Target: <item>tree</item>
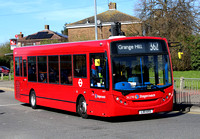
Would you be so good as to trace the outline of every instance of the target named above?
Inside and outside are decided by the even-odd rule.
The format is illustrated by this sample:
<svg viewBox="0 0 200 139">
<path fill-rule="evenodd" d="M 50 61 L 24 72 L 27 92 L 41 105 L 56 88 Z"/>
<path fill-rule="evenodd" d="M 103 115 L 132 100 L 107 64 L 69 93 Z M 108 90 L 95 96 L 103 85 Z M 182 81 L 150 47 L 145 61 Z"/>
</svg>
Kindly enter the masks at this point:
<svg viewBox="0 0 200 139">
<path fill-rule="evenodd" d="M 10 44 L 8 43 L 6 43 L 0 46 L 0 65 L 2 66 L 6 66 L 12 68 L 10 66 L 10 62 L 11 58 L 7 56 L 4 55 L 10 53 L 14 52 L 11 50 L 10 49 Z"/>
<path fill-rule="evenodd" d="M 192 68 L 195 70 L 200 70 L 200 35 L 199 34 L 195 36 L 193 36 L 193 40 L 195 41 L 193 41 L 191 49 L 192 49 L 191 54 Z"/>
<path fill-rule="evenodd" d="M 63 26 L 63 30 L 61 30 L 61 33 L 64 35 L 68 35 L 68 29 L 66 27 L 67 23 Z"/>
<path fill-rule="evenodd" d="M 200 26 L 199 25 L 199 5 L 197 7 L 198 1 L 196 0 L 176 0 L 178 1 L 172 0 L 143 0 L 140 4 L 141 8 L 139 11 L 140 15 L 140 17 L 143 21 L 143 29 L 145 30 L 146 36 L 155 36 L 164 37 L 168 39 L 169 41 L 174 42 L 181 42 L 182 46 L 182 50 L 184 53 L 184 57 L 182 61 L 178 60 L 177 51 L 181 48 L 174 49 L 170 49 L 172 54 L 172 56 L 173 66 L 175 70 L 187 70 L 191 68 L 190 50 L 191 42 L 187 40 L 191 38 L 190 36 L 196 33 L 199 33 Z"/>
</svg>

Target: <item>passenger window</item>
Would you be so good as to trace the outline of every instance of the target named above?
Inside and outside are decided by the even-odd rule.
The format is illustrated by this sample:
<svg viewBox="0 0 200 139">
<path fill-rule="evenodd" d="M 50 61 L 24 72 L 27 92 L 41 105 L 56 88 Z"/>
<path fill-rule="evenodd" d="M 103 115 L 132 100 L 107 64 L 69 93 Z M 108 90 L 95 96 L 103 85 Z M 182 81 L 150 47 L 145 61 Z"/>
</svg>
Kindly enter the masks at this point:
<svg viewBox="0 0 200 139">
<path fill-rule="evenodd" d="M 45 56 L 39 56 L 37 57 L 38 61 L 38 82 L 42 82 L 46 83 L 47 81 L 47 57 Z"/>
<path fill-rule="evenodd" d="M 64 56 L 60 56 L 60 65 L 61 79 L 61 84 L 72 84 L 72 67 L 71 56 L 69 55 L 62 55 Z"/>
<path fill-rule="evenodd" d="M 59 81 L 59 75 L 58 60 L 58 56 L 48 56 L 49 71 L 49 83 L 57 83 L 58 85 Z"/>
<path fill-rule="evenodd" d="M 34 56 L 30 56 L 32 57 L 28 57 L 28 81 L 32 81 L 36 82 L 37 81 L 36 70 L 36 57 Z"/>
<path fill-rule="evenodd" d="M 27 77 L 27 73 L 26 64 L 26 60 L 23 60 L 23 67 L 24 73 L 24 77 Z"/>
<path fill-rule="evenodd" d="M 19 76 L 20 72 L 19 69 L 20 71 L 19 61 L 19 57 L 15 57 L 15 76 Z"/>
<path fill-rule="evenodd" d="M 97 53 L 95 54 L 90 54 L 90 86 L 93 87 L 101 88 L 105 88 L 106 84 L 105 86 L 106 78 L 106 62 L 104 53 Z"/>
<path fill-rule="evenodd" d="M 22 76 L 22 57 L 20 57 L 20 76 Z"/>
<path fill-rule="evenodd" d="M 74 64 L 74 76 L 80 78 L 82 78 L 87 77 L 86 72 L 87 71 L 86 68 L 86 55 L 75 55 L 73 56 Z"/>
</svg>

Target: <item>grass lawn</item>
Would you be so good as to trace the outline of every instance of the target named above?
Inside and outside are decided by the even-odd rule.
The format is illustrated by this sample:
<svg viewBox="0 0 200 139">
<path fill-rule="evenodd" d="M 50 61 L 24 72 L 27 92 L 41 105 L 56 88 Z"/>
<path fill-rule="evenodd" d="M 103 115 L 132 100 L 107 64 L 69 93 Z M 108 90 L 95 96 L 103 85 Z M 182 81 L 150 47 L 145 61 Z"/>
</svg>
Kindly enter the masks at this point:
<svg viewBox="0 0 200 139">
<path fill-rule="evenodd" d="M 4 75 L 3 80 L 9 80 L 9 76 L 5 76 Z M 14 80 L 14 75 L 11 75 L 11 80 Z"/>
<path fill-rule="evenodd" d="M 182 77 L 187 78 L 200 78 L 200 71 L 173 71 L 173 74 L 174 78 L 178 78 Z"/>
</svg>

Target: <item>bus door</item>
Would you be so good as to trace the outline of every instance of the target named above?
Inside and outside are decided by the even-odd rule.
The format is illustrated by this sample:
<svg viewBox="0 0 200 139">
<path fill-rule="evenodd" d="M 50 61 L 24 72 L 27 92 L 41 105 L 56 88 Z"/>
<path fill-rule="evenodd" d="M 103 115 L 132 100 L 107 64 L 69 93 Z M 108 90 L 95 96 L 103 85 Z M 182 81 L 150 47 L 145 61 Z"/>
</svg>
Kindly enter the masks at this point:
<svg viewBox="0 0 200 139">
<path fill-rule="evenodd" d="M 17 99 L 20 99 L 21 97 L 21 95 L 25 94 L 27 89 L 26 90 L 27 86 L 27 68 L 26 68 L 27 66 L 26 61 L 27 61 L 25 57 L 15 57 L 15 91 L 16 95 L 15 95 Z"/>
<path fill-rule="evenodd" d="M 27 58 L 26 57 L 22 57 L 22 61 L 20 62 L 23 64 L 19 64 L 22 66 L 21 71 L 22 69 L 21 83 L 21 93 L 23 94 L 27 94 L 27 85 L 28 81 L 27 72 Z"/>
<path fill-rule="evenodd" d="M 94 104 L 90 106 L 92 106 L 93 107 L 94 113 L 98 112 L 102 113 L 106 111 L 102 109 L 107 107 L 103 105 L 107 104 L 106 103 L 108 86 L 109 82 L 108 77 L 108 68 L 107 57 L 106 53 L 91 53 L 90 56 L 90 87 L 91 93 L 90 102 Z M 96 112 L 94 111 L 97 110 Z"/>
</svg>

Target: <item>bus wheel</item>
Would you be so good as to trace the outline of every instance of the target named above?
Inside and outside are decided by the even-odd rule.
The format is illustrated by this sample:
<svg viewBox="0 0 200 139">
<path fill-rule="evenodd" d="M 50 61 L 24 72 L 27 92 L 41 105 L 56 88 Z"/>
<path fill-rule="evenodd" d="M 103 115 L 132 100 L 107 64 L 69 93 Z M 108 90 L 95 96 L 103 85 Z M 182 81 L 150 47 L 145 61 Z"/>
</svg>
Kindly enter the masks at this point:
<svg viewBox="0 0 200 139">
<path fill-rule="evenodd" d="M 36 109 L 37 105 L 36 104 L 36 98 L 35 91 L 32 90 L 30 94 L 29 102 L 32 108 L 35 109 Z"/>
<path fill-rule="evenodd" d="M 85 98 L 82 96 L 81 96 L 78 102 L 77 109 L 78 114 L 83 118 L 87 119 L 86 118 L 88 117 L 87 112 L 87 106 Z"/>
</svg>

